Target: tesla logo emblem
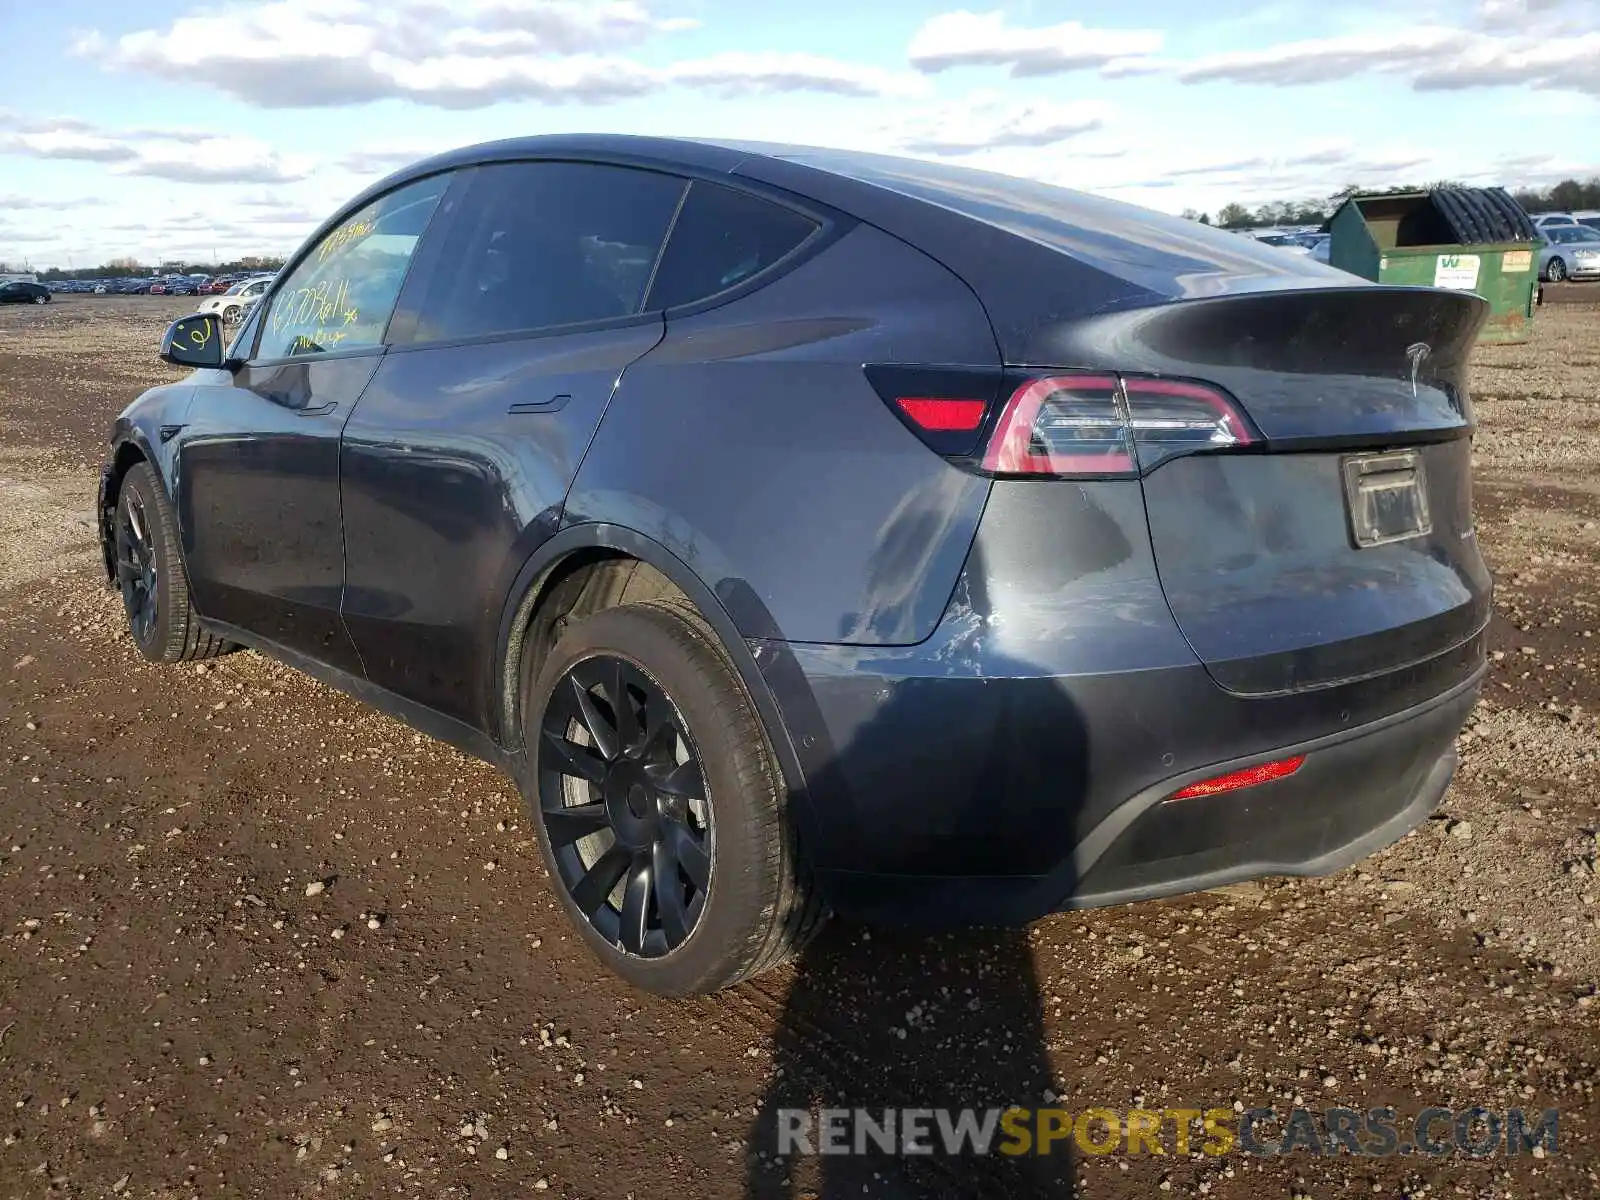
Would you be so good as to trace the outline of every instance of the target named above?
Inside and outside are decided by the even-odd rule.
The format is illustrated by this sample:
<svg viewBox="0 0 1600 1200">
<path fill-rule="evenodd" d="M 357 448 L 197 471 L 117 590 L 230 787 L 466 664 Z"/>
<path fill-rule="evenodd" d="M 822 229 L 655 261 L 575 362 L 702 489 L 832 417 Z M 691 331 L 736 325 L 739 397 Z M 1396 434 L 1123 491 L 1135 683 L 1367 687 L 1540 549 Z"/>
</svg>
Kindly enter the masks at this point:
<svg viewBox="0 0 1600 1200">
<path fill-rule="evenodd" d="M 1419 374 L 1423 363 L 1431 356 L 1431 348 L 1428 344 L 1419 342 L 1411 345 L 1405 351 L 1410 364 L 1411 383 L 1414 399 L 1417 393 Z"/>
</svg>

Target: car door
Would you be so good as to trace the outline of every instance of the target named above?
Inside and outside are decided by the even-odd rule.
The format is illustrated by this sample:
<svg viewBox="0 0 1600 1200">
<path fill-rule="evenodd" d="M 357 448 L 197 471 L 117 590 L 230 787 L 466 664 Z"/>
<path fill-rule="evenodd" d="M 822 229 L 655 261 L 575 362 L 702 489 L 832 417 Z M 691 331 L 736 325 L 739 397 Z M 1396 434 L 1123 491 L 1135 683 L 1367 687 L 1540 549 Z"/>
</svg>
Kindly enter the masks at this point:
<svg viewBox="0 0 1600 1200">
<path fill-rule="evenodd" d="M 576 162 L 508 162 L 474 168 L 439 242 L 430 241 L 394 319 L 388 352 L 346 426 L 341 449 L 346 553 L 344 619 L 372 682 L 479 729 L 485 729 L 501 604 L 517 572 L 540 542 L 555 533 L 568 486 L 622 372 L 661 340 L 662 316 L 642 311 L 647 286 L 686 183 L 675 176 L 631 168 Z"/>
<path fill-rule="evenodd" d="M 450 179 L 438 175 L 392 191 L 351 213 L 299 257 L 241 332 L 233 353 L 246 355 L 238 369 L 201 372 L 181 430 L 173 480 L 192 595 L 201 614 L 357 676 L 361 668 L 339 616 L 343 571 L 339 484 L 339 434 L 383 355 L 383 335 L 413 252 Z"/>
</svg>

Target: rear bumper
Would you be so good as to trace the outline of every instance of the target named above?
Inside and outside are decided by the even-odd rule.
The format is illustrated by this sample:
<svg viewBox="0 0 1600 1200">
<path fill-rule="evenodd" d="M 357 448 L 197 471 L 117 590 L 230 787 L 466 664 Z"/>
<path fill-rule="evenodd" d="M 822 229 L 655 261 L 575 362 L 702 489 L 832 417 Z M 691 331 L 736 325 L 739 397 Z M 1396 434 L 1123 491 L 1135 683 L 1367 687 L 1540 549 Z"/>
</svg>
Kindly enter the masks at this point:
<svg viewBox="0 0 1600 1200">
<path fill-rule="evenodd" d="M 1394 842 L 1429 816 L 1450 784 L 1457 762 L 1453 741 L 1479 695 L 1482 669 L 1450 692 L 1360 728 L 1290 745 L 1169 777 L 1126 800 L 1093 826 L 1052 871 L 1033 875 L 907 875 L 836 870 L 819 872 L 819 882 L 835 907 L 859 919 L 932 928 L 974 924 L 1019 925 L 1055 911 L 1113 905 L 1195 892 L 1263 876 L 1330 874 Z M 1293 776 L 1218 796 L 1167 801 L 1172 792 L 1200 779 L 1300 753 L 1307 759 Z"/>
<path fill-rule="evenodd" d="M 1457 548 L 1458 570 L 1407 546 L 1341 572 L 1287 571 L 1278 593 L 1270 590 L 1271 545 L 1258 549 L 1260 604 L 1207 626 L 1237 650 L 1202 661 L 1173 618 L 1152 554 L 1144 497 L 1138 482 L 995 486 L 963 571 L 934 635 L 913 646 L 850 646 L 757 639 L 750 641 L 803 778 L 795 810 L 808 859 L 833 907 L 860 918 L 928 925 L 1025 922 L 1047 912 L 1180 893 L 1253 876 L 1330 871 L 1382 845 L 1422 819 L 1447 786 L 1453 769 L 1453 740 L 1473 703 L 1482 677 L 1491 582 L 1471 541 Z M 1293 777 L 1210 799 L 1160 803 L 1187 783 L 1299 753 L 1308 759 Z M 1322 593 L 1368 575 L 1393 602 L 1376 609 L 1369 598 L 1329 617 Z"/>
</svg>

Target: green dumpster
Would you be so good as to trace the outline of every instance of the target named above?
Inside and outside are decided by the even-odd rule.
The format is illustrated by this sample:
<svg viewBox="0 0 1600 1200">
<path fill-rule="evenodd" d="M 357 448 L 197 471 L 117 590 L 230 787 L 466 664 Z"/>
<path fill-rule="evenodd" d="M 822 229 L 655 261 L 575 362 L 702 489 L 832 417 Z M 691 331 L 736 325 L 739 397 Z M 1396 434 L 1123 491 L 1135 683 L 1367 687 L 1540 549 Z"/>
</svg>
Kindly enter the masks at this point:
<svg viewBox="0 0 1600 1200">
<path fill-rule="evenodd" d="M 1482 342 L 1520 342 L 1529 339 L 1538 284 L 1537 261 L 1538 235 L 1527 215 L 1511 196 L 1500 188 L 1441 188 L 1426 192 L 1350 197 L 1323 228 L 1331 234 L 1329 261 L 1332 266 L 1380 283 L 1471 290 L 1490 302 L 1491 313 L 1479 336 Z"/>
</svg>

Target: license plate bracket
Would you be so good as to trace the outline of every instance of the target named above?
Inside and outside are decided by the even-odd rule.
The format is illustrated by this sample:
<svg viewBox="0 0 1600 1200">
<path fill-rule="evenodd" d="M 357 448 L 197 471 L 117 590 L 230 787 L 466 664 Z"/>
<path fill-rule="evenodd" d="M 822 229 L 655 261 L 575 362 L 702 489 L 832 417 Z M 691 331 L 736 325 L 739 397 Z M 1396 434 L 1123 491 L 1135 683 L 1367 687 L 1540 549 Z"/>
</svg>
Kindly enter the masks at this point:
<svg viewBox="0 0 1600 1200">
<path fill-rule="evenodd" d="M 1350 535 L 1357 550 L 1427 535 L 1432 531 L 1423 461 L 1416 451 L 1388 452 L 1345 456 L 1341 462 Z"/>
</svg>

